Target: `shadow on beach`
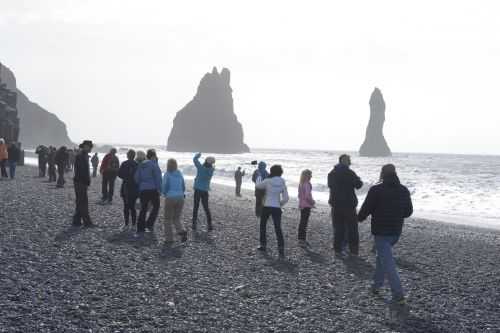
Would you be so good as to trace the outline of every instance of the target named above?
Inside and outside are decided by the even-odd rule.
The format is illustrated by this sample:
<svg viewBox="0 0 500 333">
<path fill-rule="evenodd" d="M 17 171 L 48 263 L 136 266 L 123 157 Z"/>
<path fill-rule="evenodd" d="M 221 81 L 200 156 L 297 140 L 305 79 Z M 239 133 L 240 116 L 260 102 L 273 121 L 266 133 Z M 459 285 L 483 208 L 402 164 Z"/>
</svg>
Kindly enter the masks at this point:
<svg viewBox="0 0 500 333">
<path fill-rule="evenodd" d="M 269 266 L 279 272 L 291 274 L 297 274 L 298 272 L 298 264 L 292 262 L 287 259 L 278 259 L 272 256 L 269 253 L 265 252 L 267 253 L 262 253 L 260 256 L 266 260 L 265 266 Z"/>
<path fill-rule="evenodd" d="M 126 244 L 131 245 L 137 248 L 142 247 L 146 247 L 155 246 L 157 243 L 157 238 L 155 233 L 146 233 L 136 238 L 134 232 L 126 230 L 128 231 L 121 231 L 111 235 L 111 236 L 107 237 L 107 241 L 114 244 Z"/>
<path fill-rule="evenodd" d="M 82 231 L 82 227 L 70 226 L 65 229 L 60 231 L 55 237 L 55 242 L 64 242 L 68 241 Z"/>
<path fill-rule="evenodd" d="M 348 272 L 355 275 L 357 277 L 364 280 L 371 280 L 375 271 L 375 267 L 370 263 L 363 259 L 355 257 L 350 257 L 343 260 L 343 262 Z"/>
<path fill-rule="evenodd" d="M 203 242 L 213 246 L 215 246 L 215 240 L 211 233 L 206 232 L 194 231 L 193 234 L 193 241 L 198 242 Z"/>
<path fill-rule="evenodd" d="M 161 248 L 159 255 L 159 259 L 165 261 L 169 261 L 179 259 L 183 257 L 185 246 L 181 244 L 177 244 L 179 245 L 171 246 L 163 245 Z"/>
<path fill-rule="evenodd" d="M 323 255 L 318 252 L 313 251 L 315 250 L 308 249 L 304 249 L 306 257 L 308 257 L 311 262 L 322 265 L 326 265 L 330 263 L 329 262 L 327 258 Z"/>
</svg>

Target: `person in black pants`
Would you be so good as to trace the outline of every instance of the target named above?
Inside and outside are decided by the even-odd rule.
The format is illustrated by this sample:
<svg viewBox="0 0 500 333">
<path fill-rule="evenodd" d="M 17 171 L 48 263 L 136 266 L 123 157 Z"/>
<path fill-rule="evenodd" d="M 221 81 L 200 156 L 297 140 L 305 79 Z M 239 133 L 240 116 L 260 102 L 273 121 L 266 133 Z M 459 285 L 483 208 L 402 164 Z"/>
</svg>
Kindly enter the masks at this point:
<svg viewBox="0 0 500 333">
<path fill-rule="evenodd" d="M 363 184 L 360 178 L 350 168 L 351 162 L 350 155 L 340 155 L 339 162 L 335 167 L 328 175 L 328 185 L 330 189 L 330 194 L 329 203 L 332 208 L 332 221 L 334 233 L 334 250 L 337 256 L 343 256 L 343 247 L 347 237 L 347 241 L 349 245 L 350 254 L 356 256 L 359 254 L 359 237 L 357 216 L 356 209 L 358 202 L 355 192 L 356 189 L 360 189 Z"/>
<path fill-rule="evenodd" d="M 74 185 L 76 201 L 76 206 L 75 213 L 73 217 L 73 226 L 81 226 L 83 221 L 83 225 L 86 227 L 94 226 L 89 216 L 88 201 L 88 188 L 90 185 L 90 179 L 89 158 L 88 154 L 91 150 L 93 145 L 92 141 L 86 140 L 79 146 L 81 150 L 75 160 L 74 175 L 73 182 L 74 180 Z"/>
<path fill-rule="evenodd" d="M 58 174 L 56 186 L 58 188 L 63 188 L 65 183 L 64 175 L 66 170 L 66 166 L 68 161 L 69 156 L 67 150 L 66 146 L 61 146 L 57 151 L 55 157 L 55 161 L 57 168 L 57 172 Z"/>
<path fill-rule="evenodd" d="M 214 171 L 215 158 L 210 156 L 206 158 L 203 164 L 200 163 L 199 158 L 201 157 L 201 153 L 197 153 L 193 159 L 194 164 L 197 170 L 197 174 L 195 178 L 194 185 L 194 199 L 192 223 L 192 229 L 195 230 L 197 229 L 198 212 L 200 203 L 201 202 L 207 217 L 207 230 L 212 232 L 213 228 L 212 219 L 211 213 L 209 207 L 209 196 L 210 184 Z"/>
<path fill-rule="evenodd" d="M 280 258 L 284 258 L 284 239 L 281 226 L 282 208 L 289 200 L 288 190 L 284 179 L 282 178 L 283 170 L 280 165 L 273 165 L 270 170 L 269 178 L 264 179 L 264 180 L 256 185 L 256 189 L 265 190 L 266 194 L 260 222 L 260 247 L 257 249 L 261 251 L 266 251 L 267 246 L 266 229 L 268 220 L 270 216 L 272 217 L 276 234 L 278 249 Z"/>
<path fill-rule="evenodd" d="M 154 149 L 147 150 L 147 155 L 142 151 L 137 151 L 137 160 L 139 164 L 135 173 L 134 178 L 139 190 L 139 197 L 141 204 L 141 208 L 137 223 L 137 236 L 141 236 L 147 229 L 152 232 L 154 231 L 154 224 L 158 215 L 160 204 L 160 195 L 162 180 L 162 176 L 161 171 L 158 165 L 158 160 Z M 147 210 L 150 203 L 152 204 L 152 209 L 148 218 L 146 219 Z"/>
<path fill-rule="evenodd" d="M 134 178 L 138 165 L 134 159 L 136 154 L 136 152 L 132 149 L 127 152 L 127 156 L 128 160 L 122 163 L 119 170 L 118 177 L 122 179 L 122 183 L 120 193 L 123 200 L 124 206 L 124 229 L 128 228 L 129 221 L 130 216 L 132 221 L 132 226 L 136 226 L 136 210 L 135 206 L 138 196 L 138 190 L 137 185 Z"/>
<path fill-rule="evenodd" d="M 101 204 L 111 204 L 113 199 L 114 191 L 115 180 L 118 175 L 119 168 L 120 166 L 118 157 L 116 156 L 117 150 L 113 147 L 108 154 L 103 158 L 101 165 L 100 171 L 102 175 L 102 197 Z"/>
</svg>

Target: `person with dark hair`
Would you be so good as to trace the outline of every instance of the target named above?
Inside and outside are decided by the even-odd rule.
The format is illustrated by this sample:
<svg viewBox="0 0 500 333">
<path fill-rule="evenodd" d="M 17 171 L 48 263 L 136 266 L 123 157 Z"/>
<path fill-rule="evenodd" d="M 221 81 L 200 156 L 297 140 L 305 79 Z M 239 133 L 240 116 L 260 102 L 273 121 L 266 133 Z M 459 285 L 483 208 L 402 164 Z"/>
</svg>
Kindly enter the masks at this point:
<svg viewBox="0 0 500 333">
<path fill-rule="evenodd" d="M 374 236 L 377 255 L 376 266 L 372 288 L 372 292 L 377 296 L 384 283 L 385 276 L 387 276 L 391 289 L 394 303 L 404 304 L 405 300 L 404 293 L 396 267 L 395 261 L 392 252 L 392 248 L 398 241 L 401 235 L 404 222 L 404 219 L 410 217 L 413 212 L 413 207 L 410 193 L 406 187 L 401 184 L 397 174 L 395 166 L 391 164 L 387 164 L 382 167 L 381 174 L 381 183 L 371 187 L 362 206 L 358 216 L 359 222 L 363 221 L 371 214 L 371 231 Z"/>
<path fill-rule="evenodd" d="M 16 143 L 13 142 L 9 144 L 8 151 L 8 152 L 9 174 L 11 179 L 14 179 L 15 177 L 16 168 L 20 158 L 20 150 L 16 144 Z"/>
<path fill-rule="evenodd" d="M 80 152 L 76 157 L 74 171 L 74 179 L 73 177 L 76 202 L 76 206 L 75 213 L 73 217 L 73 226 L 81 226 L 83 219 L 83 225 L 86 227 L 90 227 L 94 226 L 89 216 L 88 199 L 88 188 L 90 185 L 91 178 L 90 177 L 89 158 L 88 154 L 91 150 L 93 146 L 92 141 L 86 140 L 80 145 Z"/>
<path fill-rule="evenodd" d="M 152 232 L 154 231 L 154 224 L 158 215 L 160 204 L 160 195 L 162 179 L 161 171 L 158 165 L 158 159 L 154 150 L 155 149 L 149 149 L 145 155 L 143 151 L 137 151 L 137 160 L 139 164 L 135 174 L 134 178 L 139 190 L 139 196 L 141 204 L 141 207 L 137 225 L 137 236 L 141 236 L 147 229 Z M 146 216 L 150 202 L 152 205 L 152 209 L 146 221 Z"/>
<path fill-rule="evenodd" d="M 48 155 L 48 149 L 45 145 L 40 145 L 36 148 L 35 152 L 38 156 L 39 177 L 43 177 L 42 178 L 46 176 L 47 165 Z"/>
<path fill-rule="evenodd" d="M 108 154 L 106 154 L 102 161 L 101 165 L 100 172 L 102 176 L 102 197 L 101 204 L 112 204 L 112 200 L 113 198 L 115 181 L 119 171 L 120 163 L 118 158 L 116 155 L 117 151 L 116 148 L 112 148 Z"/>
<path fill-rule="evenodd" d="M 310 246 L 306 239 L 307 228 L 311 210 L 315 205 L 315 201 L 312 196 L 312 184 L 311 186 L 312 171 L 307 169 L 302 171 L 300 178 L 298 192 L 299 205 L 300 213 L 300 221 L 298 229 L 298 236 L 299 246 L 309 248 Z"/>
<path fill-rule="evenodd" d="M 4 139 L 0 137 L 0 161 L 1 177 L 4 178 L 8 178 L 7 169 L 6 170 L 6 165 L 8 161 L 8 148 L 6 143 Z"/>
<path fill-rule="evenodd" d="M 241 197 L 241 189 L 243 177 L 245 176 L 245 171 L 242 171 L 240 166 L 239 166 L 235 172 L 234 176 L 236 184 L 235 193 L 237 197 Z"/>
<path fill-rule="evenodd" d="M 93 176 L 94 178 L 97 176 L 97 172 L 99 163 L 99 159 L 97 151 L 92 157 L 91 159 L 91 163 L 93 168 L 92 178 Z"/>
<path fill-rule="evenodd" d="M 284 239 L 281 226 L 282 208 L 289 200 L 288 192 L 285 180 L 281 177 L 283 173 L 283 168 L 279 165 L 273 165 L 271 168 L 269 177 L 265 179 L 261 182 L 256 184 L 256 188 L 265 191 L 265 199 L 260 222 L 260 247 L 257 249 L 261 251 L 266 251 L 267 247 L 267 241 L 266 234 L 267 222 L 270 216 L 272 216 L 277 240 L 279 256 L 282 260 L 285 256 L 284 251 Z"/>
<path fill-rule="evenodd" d="M 181 221 L 181 216 L 184 204 L 185 192 L 185 184 L 183 175 L 178 169 L 177 162 L 174 158 L 167 161 L 167 170 L 163 176 L 162 189 L 162 193 L 165 199 L 164 202 L 164 214 L 165 244 L 170 245 L 174 243 L 173 230 L 173 226 L 175 226 L 176 232 L 181 238 L 182 243 L 187 242 L 187 233 Z"/>
<path fill-rule="evenodd" d="M 65 173 L 67 162 L 69 157 L 68 156 L 67 148 L 65 146 L 61 146 L 56 152 L 55 157 L 55 161 L 57 168 L 57 172 L 58 174 L 56 186 L 58 188 L 63 188 L 65 183 L 64 175 Z"/>
<path fill-rule="evenodd" d="M 207 229 L 209 232 L 213 230 L 212 218 L 209 206 L 209 196 L 210 184 L 214 171 L 215 158 L 210 156 L 205 159 L 203 166 L 198 159 L 203 155 L 201 153 L 197 153 L 193 159 L 194 165 L 196 166 L 197 172 L 194 183 L 194 201 L 192 223 L 192 228 L 195 232 L 197 228 L 198 213 L 200 202 L 200 200 L 207 218 Z"/>
<path fill-rule="evenodd" d="M 124 225 L 123 229 L 127 229 L 129 226 L 129 218 L 131 218 L 132 226 L 136 226 L 136 202 L 139 194 L 137 185 L 135 181 L 135 174 L 137 170 L 138 165 L 135 160 L 136 152 L 131 149 L 127 153 L 127 160 L 121 164 L 120 169 L 119 167 L 118 177 L 122 179 L 122 184 L 120 190 L 120 194 L 123 200 L 124 206 Z"/>
<path fill-rule="evenodd" d="M 330 189 L 330 194 L 329 203 L 332 208 L 332 221 L 334 233 L 334 250 L 337 256 L 343 257 L 343 247 L 346 237 L 349 245 L 350 254 L 356 257 L 359 253 L 359 238 L 358 223 L 356 215 L 356 209 L 358 202 L 355 192 L 356 189 L 360 189 L 363 184 L 360 178 L 350 169 L 351 161 L 349 154 L 340 155 L 339 162 L 328 175 L 328 186 Z"/>
<path fill-rule="evenodd" d="M 57 177 L 56 174 L 56 164 L 55 160 L 56 154 L 56 148 L 52 146 L 49 147 L 48 160 L 48 168 L 49 182 L 55 182 Z"/>
<path fill-rule="evenodd" d="M 257 168 L 254 172 L 252 176 L 252 180 L 255 184 L 255 196 L 256 200 L 255 205 L 255 211 L 256 217 L 260 218 L 261 216 L 265 194 L 265 190 L 259 189 L 257 185 L 270 176 L 266 169 L 267 165 L 264 161 L 260 161 Z"/>
</svg>

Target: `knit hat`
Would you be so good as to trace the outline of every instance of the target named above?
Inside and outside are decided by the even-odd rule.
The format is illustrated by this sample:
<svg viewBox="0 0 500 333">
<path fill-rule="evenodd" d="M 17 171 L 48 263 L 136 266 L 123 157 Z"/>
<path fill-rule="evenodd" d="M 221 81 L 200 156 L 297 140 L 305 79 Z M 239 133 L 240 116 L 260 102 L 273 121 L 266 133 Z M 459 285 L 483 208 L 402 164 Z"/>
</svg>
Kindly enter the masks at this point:
<svg viewBox="0 0 500 333">
<path fill-rule="evenodd" d="M 205 161 L 207 163 L 211 165 L 214 165 L 215 163 L 215 158 L 211 156 L 210 156 L 206 158 Z"/>
</svg>

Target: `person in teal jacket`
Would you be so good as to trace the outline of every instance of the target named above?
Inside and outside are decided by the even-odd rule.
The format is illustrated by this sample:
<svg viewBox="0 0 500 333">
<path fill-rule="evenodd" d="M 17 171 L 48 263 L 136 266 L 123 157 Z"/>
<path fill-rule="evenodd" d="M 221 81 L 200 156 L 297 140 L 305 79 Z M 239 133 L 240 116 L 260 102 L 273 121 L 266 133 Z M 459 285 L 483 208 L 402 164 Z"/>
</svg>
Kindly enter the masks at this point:
<svg viewBox="0 0 500 333">
<path fill-rule="evenodd" d="M 211 213 L 209 207 L 209 196 L 210 184 L 214 171 L 215 158 L 210 156 L 206 158 L 202 165 L 199 160 L 202 154 L 197 152 L 193 159 L 194 165 L 196 166 L 197 172 L 194 183 L 194 203 L 193 210 L 192 227 L 195 231 L 197 227 L 198 212 L 200 203 L 201 202 L 207 217 L 207 231 L 213 231 L 212 218 Z"/>
</svg>

